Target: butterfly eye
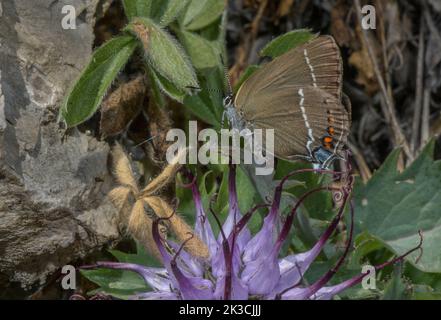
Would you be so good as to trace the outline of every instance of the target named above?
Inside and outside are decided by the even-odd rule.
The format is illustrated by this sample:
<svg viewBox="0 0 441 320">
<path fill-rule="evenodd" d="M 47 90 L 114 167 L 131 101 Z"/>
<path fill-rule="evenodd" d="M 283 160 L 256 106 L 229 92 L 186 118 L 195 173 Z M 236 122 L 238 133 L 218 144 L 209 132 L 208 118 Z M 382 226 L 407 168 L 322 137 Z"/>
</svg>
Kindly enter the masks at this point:
<svg viewBox="0 0 441 320">
<path fill-rule="evenodd" d="M 230 106 L 232 103 L 232 97 L 231 95 L 227 95 L 229 96 L 225 97 L 223 103 L 225 107 Z"/>
</svg>

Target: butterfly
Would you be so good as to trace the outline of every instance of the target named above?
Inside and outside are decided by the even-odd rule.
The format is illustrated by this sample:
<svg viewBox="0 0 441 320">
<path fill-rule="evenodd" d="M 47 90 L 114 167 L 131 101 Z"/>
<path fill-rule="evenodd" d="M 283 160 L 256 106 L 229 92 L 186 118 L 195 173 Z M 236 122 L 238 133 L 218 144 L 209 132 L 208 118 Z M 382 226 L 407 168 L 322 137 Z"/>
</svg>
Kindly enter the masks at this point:
<svg viewBox="0 0 441 320">
<path fill-rule="evenodd" d="M 274 153 L 276 157 L 290 161 L 301 159 L 311 162 L 317 168 L 326 169 L 337 159 L 344 159 L 343 151 L 347 141 L 351 122 L 351 105 L 348 97 L 342 93 L 342 85 L 343 67 L 339 49 L 334 39 L 330 36 L 319 36 L 313 40 L 292 49 L 263 66 L 255 72 L 242 84 L 234 97 L 230 93 L 224 100 L 224 114 L 227 118 L 232 128 L 240 130 L 247 129 L 274 129 Z"/>
</svg>

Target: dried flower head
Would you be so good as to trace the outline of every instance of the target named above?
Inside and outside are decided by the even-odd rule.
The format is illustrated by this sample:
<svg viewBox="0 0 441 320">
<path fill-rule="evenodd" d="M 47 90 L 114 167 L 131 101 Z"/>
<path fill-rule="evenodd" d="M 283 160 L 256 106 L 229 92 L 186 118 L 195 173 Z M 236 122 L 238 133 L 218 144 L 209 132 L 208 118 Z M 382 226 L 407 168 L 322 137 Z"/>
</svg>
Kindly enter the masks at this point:
<svg viewBox="0 0 441 320">
<path fill-rule="evenodd" d="M 158 229 L 163 237 L 167 236 L 168 231 L 172 232 L 180 241 L 185 241 L 189 233 L 193 232 L 190 226 L 178 215 L 173 214 L 174 210 L 160 195 L 160 191 L 173 181 L 177 172 L 181 167 L 178 160 L 185 152 L 185 150 L 176 156 L 175 161 L 166 166 L 163 171 L 144 188 L 140 189 L 134 175 L 128 158 L 120 145 L 116 145 L 113 149 L 112 156 L 112 165 L 114 175 L 118 184 L 109 194 L 109 197 L 115 206 L 120 212 L 122 222 L 127 228 L 130 233 L 156 257 L 162 258 L 155 243 L 152 232 L 153 226 L 153 221 L 159 218 L 169 217 L 162 225 L 154 228 Z M 195 256 L 208 257 L 208 250 L 204 243 L 197 237 L 186 243 L 186 249 Z"/>
</svg>

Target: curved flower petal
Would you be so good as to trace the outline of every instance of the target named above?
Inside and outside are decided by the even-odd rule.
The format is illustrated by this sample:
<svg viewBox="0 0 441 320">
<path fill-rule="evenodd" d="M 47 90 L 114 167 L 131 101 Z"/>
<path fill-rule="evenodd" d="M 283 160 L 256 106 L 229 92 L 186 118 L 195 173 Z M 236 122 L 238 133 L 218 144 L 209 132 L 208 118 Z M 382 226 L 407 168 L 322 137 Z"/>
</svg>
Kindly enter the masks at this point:
<svg viewBox="0 0 441 320">
<path fill-rule="evenodd" d="M 218 250 L 214 256 L 211 262 L 212 268 L 212 272 L 215 277 L 220 277 L 226 272 L 225 261 L 225 255 L 223 247 L 219 246 Z M 238 274 L 242 264 L 240 256 L 240 251 L 239 247 L 236 242 L 231 250 L 233 254 L 232 261 L 232 267 L 233 273 Z M 232 245 L 232 241 L 228 241 L 230 246 Z"/>
<path fill-rule="evenodd" d="M 284 258 L 279 261 L 281 275 L 280 280 L 275 290 L 274 294 L 281 292 L 294 284 L 299 282 L 312 263 L 317 257 L 328 240 L 337 227 L 342 215 L 344 208 L 340 208 L 339 212 L 315 245 L 308 251 L 303 253 L 291 255 Z"/>
<path fill-rule="evenodd" d="M 179 268 L 176 261 L 177 256 L 182 252 L 183 244 L 176 254 L 174 258 L 172 258 L 165 248 L 162 242 L 158 227 L 160 219 L 153 220 L 152 231 L 153 238 L 163 259 L 163 262 L 170 276 L 174 288 L 178 289 L 183 299 L 194 300 L 202 299 L 203 300 L 208 300 L 212 298 L 212 283 L 208 280 L 195 277 L 186 277 Z"/>
<path fill-rule="evenodd" d="M 280 273 L 279 265 L 275 254 L 271 254 L 269 255 L 262 255 L 258 258 L 246 264 L 241 276 L 242 281 L 247 285 L 249 290 L 250 294 L 257 295 L 265 295 L 272 291 L 277 284 L 279 283 Z"/>
<path fill-rule="evenodd" d="M 229 211 L 228 216 L 223 225 L 222 229 L 226 237 L 229 238 L 238 222 L 242 217 L 239 207 L 237 198 L 236 183 L 236 166 L 232 165 L 231 164 L 229 172 L 229 181 L 228 179 L 229 187 Z M 251 238 L 251 234 L 248 228 L 245 226 L 241 232 L 237 236 L 235 241 L 241 254 L 243 249 L 250 239 Z M 218 243 L 222 243 L 223 240 L 221 234 L 218 238 Z"/>
<path fill-rule="evenodd" d="M 231 293 L 230 300 L 247 300 L 249 295 L 248 289 L 243 283 L 237 276 L 233 274 L 231 280 Z M 227 279 L 225 273 L 223 275 L 217 278 L 216 286 L 214 294 L 214 298 L 217 300 L 221 300 L 224 299 L 225 287 Z"/>
<path fill-rule="evenodd" d="M 249 241 L 244 249 L 243 260 L 245 264 L 249 263 L 251 261 L 256 259 L 256 257 L 261 256 L 269 255 L 274 248 L 274 244 L 276 239 L 275 228 L 276 224 L 281 200 L 282 186 L 278 186 L 276 189 L 270 211 L 264 220 L 262 228 L 253 238 Z"/>
<path fill-rule="evenodd" d="M 177 261 L 178 265 L 182 271 L 190 276 L 194 276 L 201 277 L 203 276 L 204 270 L 203 264 L 198 258 L 193 256 L 184 250 L 182 250 L 179 255 Z M 180 250 L 180 246 L 171 240 L 167 240 L 167 242 L 176 252 Z"/>
<path fill-rule="evenodd" d="M 337 285 L 332 286 L 324 287 L 317 291 L 311 298 L 311 299 L 318 300 L 329 300 L 333 298 L 334 296 L 347 289 L 361 282 L 364 277 L 368 275 L 366 274 L 362 274 L 356 276 Z"/>
<path fill-rule="evenodd" d="M 291 255 L 279 260 L 280 278 L 277 285 L 274 289 L 273 295 L 278 294 L 276 293 L 281 292 L 294 284 L 299 282 L 317 256 L 319 254 L 315 254 L 314 248 L 306 252 L 298 254 Z"/>
<path fill-rule="evenodd" d="M 194 181 L 190 184 L 192 192 L 193 199 L 195 204 L 196 212 L 196 220 L 194 229 L 195 233 L 208 247 L 211 258 L 215 254 L 218 246 L 217 242 L 206 214 L 203 207 L 201 197 L 196 181 L 191 174 L 187 175 Z"/>
<path fill-rule="evenodd" d="M 282 295 L 281 294 L 280 299 L 285 300 L 304 300 L 308 298 L 311 294 L 311 292 L 309 288 L 295 287 L 297 288 L 293 288 L 287 291 Z"/>
</svg>

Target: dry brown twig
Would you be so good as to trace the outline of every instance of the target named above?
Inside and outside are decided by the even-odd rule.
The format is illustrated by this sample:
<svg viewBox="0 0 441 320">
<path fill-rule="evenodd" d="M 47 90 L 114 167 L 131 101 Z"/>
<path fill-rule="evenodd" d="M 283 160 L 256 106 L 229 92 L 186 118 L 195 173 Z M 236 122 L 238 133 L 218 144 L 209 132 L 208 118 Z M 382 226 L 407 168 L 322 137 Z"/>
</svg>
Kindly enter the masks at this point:
<svg viewBox="0 0 441 320">
<path fill-rule="evenodd" d="M 368 35 L 367 30 L 362 28 L 363 42 L 365 43 L 369 53 L 369 57 L 374 67 L 374 71 L 381 90 L 384 102 L 381 104 L 383 113 L 390 125 L 393 136 L 393 142 L 395 146 L 402 146 L 404 152 L 406 156 L 409 160 L 413 160 L 413 156 L 406 138 L 402 131 L 400 124 L 397 118 L 394 102 L 391 93 L 386 84 L 378 63 L 377 58 L 370 42 Z M 358 21 L 362 21 L 360 0 L 354 0 L 356 11 Z"/>
<path fill-rule="evenodd" d="M 357 165 L 360 176 L 361 177 L 363 182 L 365 182 L 369 181 L 372 176 L 372 172 L 367 164 L 367 163 L 362 153 L 357 147 L 355 147 L 357 146 L 349 141 L 347 143 L 349 148 L 352 152 Z"/>
<path fill-rule="evenodd" d="M 248 63 L 250 52 L 253 46 L 252 45 L 256 38 L 259 30 L 260 23 L 266 8 L 268 4 L 268 0 L 261 0 L 259 6 L 258 10 L 251 24 L 249 33 L 247 33 L 243 42 L 243 46 L 239 46 L 236 53 L 237 59 L 235 65 L 230 69 L 229 76 L 233 84 L 237 82 L 241 73 L 243 72 L 245 68 Z"/>
<path fill-rule="evenodd" d="M 431 89 L 429 85 L 425 85 L 424 89 L 422 107 L 423 108 L 421 118 L 421 128 L 420 145 L 420 149 L 427 143 L 430 137 L 430 116 L 431 94 Z M 438 40 L 436 41 L 441 42 L 441 38 L 440 33 L 433 20 L 428 8 L 426 4 L 424 4 L 424 19 L 427 24 L 427 26 L 431 33 Z"/>
<path fill-rule="evenodd" d="M 185 156 L 186 150 L 179 153 L 173 161 L 154 179 L 144 188 L 140 189 L 133 174 L 129 160 L 127 156 L 120 145 L 116 145 L 112 151 L 113 172 L 116 180 L 119 185 L 109 193 L 109 197 L 115 206 L 120 212 L 122 222 L 137 241 L 146 246 L 149 251 L 160 259 L 160 254 L 153 240 L 152 231 L 152 224 L 154 219 L 162 218 L 166 218 L 166 227 L 161 230 L 162 236 L 166 238 L 168 229 L 174 234 L 179 241 L 183 242 L 186 240 L 184 248 L 193 255 L 206 259 L 209 255 L 207 246 L 195 235 L 188 241 L 188 234 L 194 234 L 192 229 L 175 211 L 168 203 L 159 196 L 160 191 L 174 180 L 176 174 L 181 167 L 179 161 L 180 157 Z"/>
<path fill-rule="evenodd" d="M 416 93 L 413 120 L 412 127 L 411 148 L 414 155 L 417 151 L 418 147 L 418 141 L 420 129 L 421 115 L 423 99 L 424 85 L 423 77 L 424 73 L 424 60 L 425 48 L 424 31 L 425 27 L 424 23 L 424 19 L 421 19 L 418 47 L 417 62 L 416 85 Z"/>
</svg>

